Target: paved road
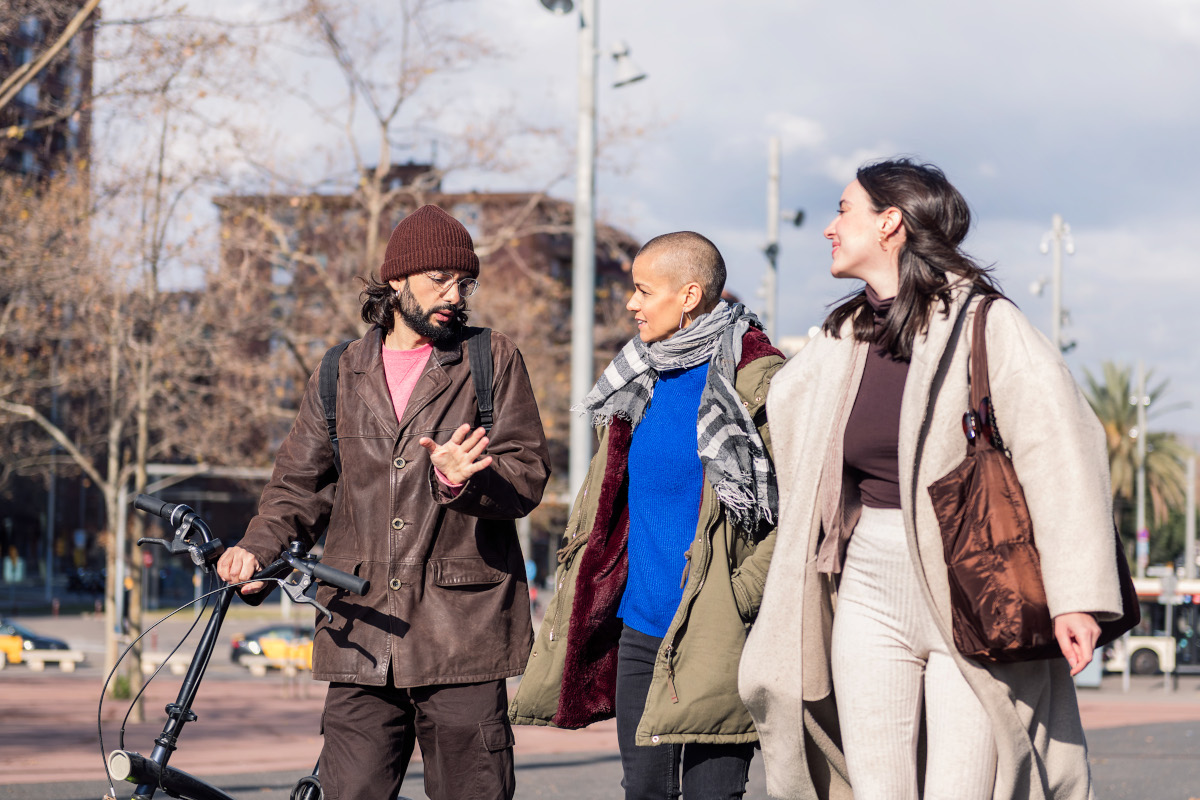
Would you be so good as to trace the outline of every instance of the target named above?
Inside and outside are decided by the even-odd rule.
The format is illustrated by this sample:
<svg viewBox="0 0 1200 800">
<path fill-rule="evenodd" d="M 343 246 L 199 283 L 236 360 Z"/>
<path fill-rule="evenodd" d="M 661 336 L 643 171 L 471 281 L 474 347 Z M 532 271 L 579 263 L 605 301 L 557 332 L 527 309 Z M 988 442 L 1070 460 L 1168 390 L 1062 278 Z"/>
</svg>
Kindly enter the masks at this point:
<svg viewBox="0 0 1200 800">
<path fill-rule="evenodd" d="M 229 623 L 195 706 L 201 720 L 186 728 L 174 765 L 208 776 L 226 774 L 214 782 L 240 797 L 282 800 L 320 751 L 316 725 L 322 703 L 323 686 L 306 681 L 287 683 L 279 674 L 256 680 L 228 660 L 228 636 L 278 619 L 278 610 L 271 616 L 241 608 Z M 40 675 L 18 665 L 0 671 L 0 800 L 97 800 L 107 792 L 96 729 L 96 702 L 102 677 L 103 631 L 99 619 L 77 616 L 17 619 L 38 632 L 62 638 L 89 654 L 90 664 L 70 676 L 49 669 Z M 1119 676 L 1106 676 L 1100 689 L 1080 689 L 1080 706 L 1088 736 L 1097 800 L 1200 800 L 1200 677 L 1185 677 L 1168 693 L 1161 678 L 1136 678 L 1129 693 L 1122 693 Z M 620 767 L 616 749 L 612 722 L 577 732 L 517 727 L 518 799 L 599 800 L 619 796 Z M 161 724 L 161 709 L 177 692 L 178 679 L 166 675 L 148 690 L 147 713 L 152 721 L 128 727 L 126 743 L 130 748 L 145 751 Z M 111 701 L 105 705 L 105 749 L 114 749 L 123 709 Z M 186 619 L 169 621 L 160 629 L 154 649 L 165 649 L 191 622 Z M 421 765 L 416 760 L 403 787 L 403 797 L 423 800 Z M 756 756 L 747 798 L 766 798 L 761 758 Z M 128 797 L 131 787 L 121 785 L 117 797 Z"/>
</svg>

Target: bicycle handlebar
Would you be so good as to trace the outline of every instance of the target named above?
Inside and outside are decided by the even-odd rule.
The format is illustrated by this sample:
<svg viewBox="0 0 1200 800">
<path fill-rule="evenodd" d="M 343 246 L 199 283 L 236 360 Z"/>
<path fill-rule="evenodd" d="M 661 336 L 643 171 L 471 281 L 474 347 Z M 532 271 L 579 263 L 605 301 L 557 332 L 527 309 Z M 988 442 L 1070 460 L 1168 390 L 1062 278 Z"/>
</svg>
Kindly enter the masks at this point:
<svg viewBox="0 0 1200 800">
<path fill-rule="evenodd" d="M 321 563 L 298 558 L 290 554 L 283 554 L 281 557 L 253 575 L 251 581 L 269 580 L 280 577 L 295 569 L 308 573 L 315 579 L 338 588 L 363 596 L 369 591 L 370 581 Z"/>
<path fill-rule="evenodd" d="M 359 595 L 364 595 L 369 591 L 370 581 L 320 563 L 313 563 L 312 568 L 313 577 L 323 582 Z"/>
<path fill-rule="evenodd" d="M 135 508 L 165 519 L 173 526 L 178 526 L 186 513 L 192 513 L 192 509 L 186 505 L 167 503 L 152 495 L 138 494 L 135 499 L 133 504 Z"/>
</svg>

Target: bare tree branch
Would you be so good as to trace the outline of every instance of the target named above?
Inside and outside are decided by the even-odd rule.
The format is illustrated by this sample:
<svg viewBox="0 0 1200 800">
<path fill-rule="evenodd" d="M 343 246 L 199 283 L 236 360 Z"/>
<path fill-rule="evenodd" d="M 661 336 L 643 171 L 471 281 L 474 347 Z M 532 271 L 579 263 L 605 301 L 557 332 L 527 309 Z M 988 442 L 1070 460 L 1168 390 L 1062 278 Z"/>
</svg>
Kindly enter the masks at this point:
<svg viewBox="0 0 1200 800">
<path fill-rule="evenodd" d="M 0 110 L 4 109 L 30 81 L 40 73 L 63 49 L 78 32 L 99 5 L 100 0 L 88 0 L 51 46 L 35 59 L 21 66 L 0 83 Z"/>
</svg>

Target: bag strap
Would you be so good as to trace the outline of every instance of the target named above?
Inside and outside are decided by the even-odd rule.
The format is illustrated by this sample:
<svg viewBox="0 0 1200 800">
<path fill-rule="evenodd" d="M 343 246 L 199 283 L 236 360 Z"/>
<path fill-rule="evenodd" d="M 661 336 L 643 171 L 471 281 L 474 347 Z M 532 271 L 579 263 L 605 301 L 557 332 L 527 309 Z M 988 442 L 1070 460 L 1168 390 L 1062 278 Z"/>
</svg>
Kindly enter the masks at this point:
<svg viewBox="0 0 1200 800">
<path fill-rule="evenodd" d="M 335 469 L 340 477 L 341 471 L 340 451 L 336 428 L 337 387 L 338 383 L 340 358 L 345 349 L 353 340 L 347 340 L 330 348 L 323 357 L 320 369 L 318 387 L 325 417 L 328 435 L 333 449 Z"/>
<path fill-rule="evenodd" d="M 986 341 L 986 321 L 989 309 L 996 296 L 988 294 L 979 301 L 974 318 L 970 358 L 971 366 L 969 379 L 970 385 L 970 410 L 978 411 L 982 401 L 990 395 Z"/>
<path fill-rule="evenodd" d="M 478 418 L 479 425 L 484 428 L 486 434 L 490 434 L 493 422 L 493 362 L 491 348 L 491 328 L 480 328 L 475 331 L 468 340 L 468 350 L 470 367 L 477 400 Z"/>
<path fill-rule="evenodd" d="M 994 293 L 985 295 L 979 302 L 974 319 L 971 347 L 969 376 L 970 396 L 970 405 L 964 421 L 964 428 L 973 428 L 976 435 L 967 434 L 969 445 L 980 443 L 1008 455 L 999 430 L 991 397 L 986 340 L 986 320 L 991 304 L 1002 296 Z"/>
</svg>

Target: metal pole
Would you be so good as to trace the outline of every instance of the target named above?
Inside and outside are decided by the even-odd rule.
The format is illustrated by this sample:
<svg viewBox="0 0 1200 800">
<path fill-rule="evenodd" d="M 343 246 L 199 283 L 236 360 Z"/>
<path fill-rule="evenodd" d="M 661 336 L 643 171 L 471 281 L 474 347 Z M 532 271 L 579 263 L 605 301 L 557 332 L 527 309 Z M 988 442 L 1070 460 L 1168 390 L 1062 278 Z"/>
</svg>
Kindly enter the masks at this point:
<svg viewBox="0 0 1200 800">
<path fill-rule="evenodd" d="M 114 630 L 119 636 L 124 630 L 123 622 L 125 613 L 125 589 L 124 585 L 126 568 L 126 535 L 128 500 L 127 488 L 123 480 L 118 491 L 117 528 L 115 535 L 114 603 L 115 615 Z"/>
<path fill-rule="evenodd" d="M 48 604 L 53 603 L 53 578 L 55 569 L 54 558 L 54 542 L 57 525 L 57 462 L 54 457 L 60 448 L 56 444 L 52 449 L 47 500 L 45 555 L 45 599 Z M 58 424 L 59 420 L 58 408 L 57 371 L 58 355 L 56 350 L 51 357 L 51 419 L 54 424 Z"/>
<path fill-rule="evenodd" d="M 766 317 L 764 324 L 767 334 L 772 337 L 778 337 L 778 315 L 777 266 L 779 243 L 781 148 L 780 137 L 774 136 L 769 138 L 767 196 L 767 247 L 768 267 L 765 284 L 765 305 Z"/>
<path fill-rule="evenodd" d="M 1137 497 L 1136 518 L 1137 540 L 1137 577 L 1144 578 L 1149 556 L 1149 536 L 1146 520 L 1146 477 L 1145 468 L 1147 432 L 1146 427 L 1146 407 L 1148 399 L 1145 395 L 1145 375 L 1143 362 L 1139 359 L 1137 367 L 1137 378 L 1138 382 L 1136 399 L 1137 413 L 1137 464 L 1136 485 Z"/>
<path fill-rule="evenodd" d="M 1196 456 L 1192 455 L 1187 459 L 1186 468 L 1186 506 L 1184 560 L 1184 578 L 1189 579 L 1197 578 L 1196 547 Z"/>
<path fill-rule="evenodd" d="M 1061 215 L 1055 213 L 1052 218 L 1052 243 L 1053 265 L 1052 294 L 1052 340 L 1056 348 L 1061 352 L 1062 343 L 1061 334 L 1062 310 L 1062 267 L 1063 227 L 1064 223 Z"/>
<path fill-rule="evenodd" d="M 571 407 L 579 405 L 590 390 L 594 381 L 595 230 L 594 207 L 595 185 L 596 95 L 597 28 L 596 23 L 596 0 L 581 0 L 579 41 L 577 175 L 574 226 L 572 290 Z M 583 483 L 592 453 L 592 425 L 589 416 L 572 413 L 570 417 L 568 482 L 571 495 L 576 495 Z"/>
</svg>

